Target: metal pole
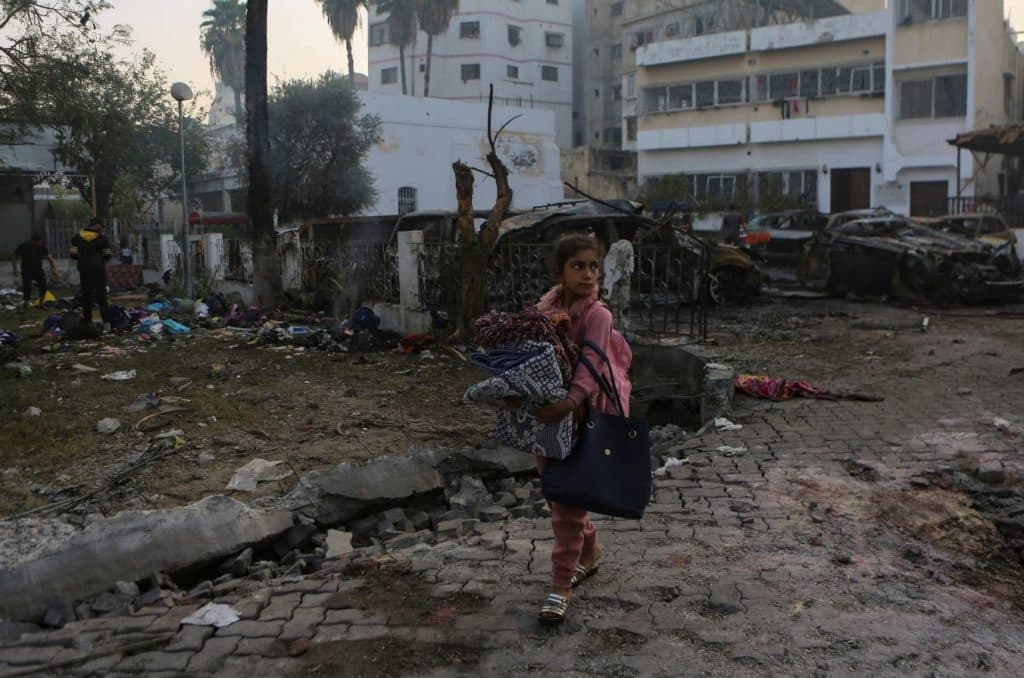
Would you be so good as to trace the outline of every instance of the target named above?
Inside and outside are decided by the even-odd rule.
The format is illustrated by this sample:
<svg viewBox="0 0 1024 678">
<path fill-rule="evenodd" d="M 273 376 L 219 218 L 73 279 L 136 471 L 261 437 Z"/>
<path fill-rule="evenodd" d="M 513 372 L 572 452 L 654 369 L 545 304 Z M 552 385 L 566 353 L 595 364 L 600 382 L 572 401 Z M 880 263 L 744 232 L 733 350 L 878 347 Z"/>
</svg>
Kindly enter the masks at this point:
<svg viewBox="0 0 1024 678">
<path fill-rule="evenodd" d="M 188 207 L 187 184 L 185 172 L 185 153 L 183 119 L 183 102 L 178 100 L 179 114 L 179 128 L 181 159 L 182 185 L 182 202 L 184 242 L 183 253 L 185 276 L 185 296 L 190 299 L 192 295 L 192 250 L 190 240 L 190 227 L 188 217 Z"/>
</svg>

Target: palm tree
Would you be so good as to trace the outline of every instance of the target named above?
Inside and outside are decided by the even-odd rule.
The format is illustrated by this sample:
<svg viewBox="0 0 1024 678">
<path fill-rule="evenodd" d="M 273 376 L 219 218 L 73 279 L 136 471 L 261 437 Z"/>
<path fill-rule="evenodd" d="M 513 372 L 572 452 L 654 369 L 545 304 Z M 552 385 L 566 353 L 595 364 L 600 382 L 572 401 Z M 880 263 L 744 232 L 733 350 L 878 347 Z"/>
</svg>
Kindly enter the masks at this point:
<svg viewBox="0 0 1024 678">
<path fill-rule="evenodd" d="M 268 0 L 249 0 L 246 8 L 244 81 L 245 85 L 247 123 L 246 127 L 248 180 L 247 205 L 252 239 L 253 281 L 257 304 L 263 307 L 278 305 L 281 298 L 281 275 L 273 221 L 270 178 L 268 168 L 268 158 L 270 150 L 269 133 L 267 70 L 267 27 Z"/>
<path fill-rule="evenodd" d="M 400 70 L 403 96 L 408 93 L 405 60 L 405 47 L 414 41 L 417 30 L 417 6 L 421 0 L 377 0 L 379 13 L 388 12 L 387 20 L 389 37 L 389 42 L 399 48 Z"/>
<path fill-rule="evenodd" d="M 345 43 L 347 52 L 349 77 L 354 81 L 354 63 L 352 45 L 353 34 L 360 24 L 360 9 L 368 9 L 368 0 L 317 0 L 322 6 L 322 10 L 334 35 L 338 41 Z"/>
<path fill-rule="evenodd" d="M 246 3 L 242 0 L 213 0 L 213 7 L 203 12 L 200 40 L 201 48 L 209 59 L 212 73 L 223 83 L 233 89 L 234 97 L 236 123 L 241 124 L 244 120 L 241 103 L 242 95 L 245 85 L 245 43 Z"/>
<path fill-rule="evenodd" d="M 426 65 L 424 79 L 424 97 L 429 96 L 432 56 L 433 36 L 446 33 L 452 18 L 459 10 L 459 0 L 420 0 L 417 7 L 417 17 L 421 28 L 427 35 Z"/>
</svg>

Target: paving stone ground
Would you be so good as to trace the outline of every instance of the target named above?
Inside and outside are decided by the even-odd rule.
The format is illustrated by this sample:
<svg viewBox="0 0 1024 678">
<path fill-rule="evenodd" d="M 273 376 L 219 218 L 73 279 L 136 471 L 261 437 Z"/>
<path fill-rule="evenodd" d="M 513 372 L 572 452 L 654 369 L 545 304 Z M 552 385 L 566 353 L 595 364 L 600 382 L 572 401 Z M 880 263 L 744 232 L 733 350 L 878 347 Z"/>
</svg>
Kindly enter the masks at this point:
<svg viewBox="0 0 1024 678">
<path fill-rule="evenodd" d="M 85 621 L 0 648 L 0 675 L 306 675 L 314 661 L 323 675 L 351 675 L 356 650 L 382 640 L 428 653 L 447 645 L 475 650 L 471 664 L 426 663 L 391 675 L 525 675 L 542 671 L 571 676 L 783 675 L 818 676 L 1008 676 L 1024 674 L 1024 604 L 1019 569 L 997 559 L 999 535 L 944 478 L 975 468 L 981 458 L 999 457 L 1014 483 L 1023 469 L 1024 374 L 1010 375 L 1010 367 L 1024 367 L 1024 322 L 990 315 L 932 317 L 929 333 L 919 331 L 921 313 L 871 304 L 775 304 L 759 312 L 757 329 L 740 315 L 717 334 L 723 359 L 748 371 L 766 371 L 885 396 L 884 402 L 794 400 L 776 403 L 737 397 L 729 416 L 742 430 L 708 433 L 685 444 L 686 463 L 657 480 L 655 499 L 642 522 L 595 517 L 606 556 L 598 573 L 579 588 L 564 626 L 550 631 L 537 626 L 535 616 L 548 582 L 552 541 L 548 520 L 510 520 L 498 532 L 428 547 L 421 545 L 390 555 L 409 562 L 421 594 L 407 600 L 411 609 L 436 599 L 437 611 L 427 622 L 400 605 L 385 609 L 357 609 L 344 601 L 360 583 L 343 574 L 270 586 L 233 601 L 248 611 L 245 620 L 216 631 L 176 625 L 188 610 L 146 611 L 136 617 Z M 479 602 L 464 609 L 443 602 L 469 593 Z M 288 650 L 304 638 L 312 642 L 308 653 L 292 659 Z M 781 338 L 763 334 L 765 326 L 785 332 Z M 1011 430 L 997 428 L 995 418 L 1008 419 Z M 723 454 L 722 445 L 747 450 Z"/>
</svg>

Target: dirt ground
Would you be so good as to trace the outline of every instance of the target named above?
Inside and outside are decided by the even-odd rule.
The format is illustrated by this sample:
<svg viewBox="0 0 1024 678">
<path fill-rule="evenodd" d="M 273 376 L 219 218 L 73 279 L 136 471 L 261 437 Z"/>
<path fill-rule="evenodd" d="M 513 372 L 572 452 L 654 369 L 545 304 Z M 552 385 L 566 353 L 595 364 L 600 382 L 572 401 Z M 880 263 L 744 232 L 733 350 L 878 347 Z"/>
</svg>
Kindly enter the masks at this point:
<svg viewBox="0 0 1024 678">
<path fill-rule="evenodd" d="M 224 490 L 235 470 L 255 458 L 284 462 L 296 475 L 314 468 L 408 451 L 417 442 L 457 446 L 478 444 L 487 434 L 488 413 L 460 401 L 465 387 L 481 377 L 479 370 L 436 346 L 424 354 L 403 355 L 391 350 L 362 353 L 327 353 L 288 345 L 252 346 L 226 331 L 198 330 L 190 337 L 144 341 L 130 335 L 107 335 L 100 341 L 55 343 L 39 334 L 45 311 L 0 311 L 0 329 L 17 329 L 26 338 L 16 351 L 5 349 L 3 363 L 22 357 L 32 365 L 33 375 L 21 379 L 13 369 L 0 370 L 0 516 L 10 516 L 97 489 L 142 460 L 157 456 L 97 495 L 88 508 L 110 514 L 125 508 L 157 508 L 183 504 Z M 865 301 L 768 297 L 740 306 L 715 309 L 710 318 L 709 338 L 738 371 L 810 380 L 818 386 L 869 393 L 882 389 L 889 378 L 910 376 L 931 364 L 956 360 L 964 347 L 954 342 L 921 349 L 931 341 L 922 320 L 970 331 L 973 315 L 1006 316 L 1006 328 L 1013 324 L 1014 307 L 936 312 Z M 294 476 L 237 495 L 244 500 L 286 492 L 294 485 Z M 122 410 L 147 393 L 160 397 L 160 406 L 131 413 Z M 97 433 L 97 422 L 110 416 L 122 422 L 114 434 Z M 135 369 L 135 379 L 109 382 L 102 375 Z M 997 356 L 991 356 L 992 369 L 1005 369 Z M 27 416 L 29 406 L 41 409 L 40 416 Z M 81 373 L 72 366 L 84 365 L 97 371 Z M 973 340 L 972 354 L 986 351 Z"/>
<path fill-rule="evenodd" d="M 408 356 L 389 350 L 364 353 L 328 353 L 286 345 L 254 347 L 216 330 L 199 330 L 189 337 L 141 342 L 130 335 L 106 335 L 101 341 L 54 343 L 39 335 L 44 312 L 0 310 L 0 328 L 17 330 L 26 338 L 16 351 L 4 350 L 3 364 L 22 356 L 32 365 L 32 375 L 24 379 L 8 368 L 0 371 L 0 515 L 9 516 L 89 491 L 124 470 L 146 451 L 161 458 L 130 473 L 125 481 L 98 495 L 91 508 L 108 514 L 124 508 L 157 508 L 187 503 L 210 494 L 223 492 L 234 471 L 252 459 L 282 460 L 297 474 L 315 468 L 407 451 L 411 445 L 427 441 L 452 446 L 472 445 L 483 439 L 485 417 L 460 401 L 464 388 L 479 377 L 479 370 L 439 348 Z M 242 500 L 292 489 L 294 478 L 262 484 L 255 493 L 237 493 Z M 129 414 L 122 409 L 146 393 L 159 396 L 160 405 Z M 122 422 L 114 434 L 97 433 L 97 422 L 110 416 Z M 103 380 L 102 375 L 133 369 L 137 376 L 129 381 Z M 78 372 L 73 364 L 96 368 L 95 372 Z M 41 409 L 40 416 L 27 416 L 29 406 Z"/>
</svg>

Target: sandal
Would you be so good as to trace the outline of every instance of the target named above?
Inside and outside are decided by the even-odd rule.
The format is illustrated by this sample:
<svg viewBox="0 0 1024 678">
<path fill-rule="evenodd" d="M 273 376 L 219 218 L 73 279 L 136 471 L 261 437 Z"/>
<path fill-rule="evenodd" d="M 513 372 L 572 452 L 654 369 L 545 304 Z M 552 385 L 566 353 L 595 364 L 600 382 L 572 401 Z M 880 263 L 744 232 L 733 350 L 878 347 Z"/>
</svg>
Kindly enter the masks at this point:
<svg viewBox="0 0 1024 678">
<path fill-rule="evenodd" d="M 577 564 L 576 573 L 571 579 L 571 587 L 575 588 L 585 580 L 596 574 L 599 568 L 600 563 L 600 559 L 588 568 L 581 564 Z"/>
<path fill-rule="evenodd" d="M 541 624 L 553 626 L 560 624 L 564 621 L 568 607 L 569 599 L 556 593 L 550 593 L 540 610 L 538 616 L 538 620 Z"/>
</svg>

